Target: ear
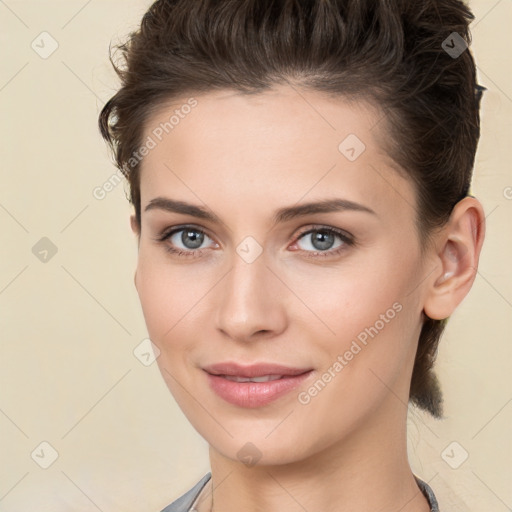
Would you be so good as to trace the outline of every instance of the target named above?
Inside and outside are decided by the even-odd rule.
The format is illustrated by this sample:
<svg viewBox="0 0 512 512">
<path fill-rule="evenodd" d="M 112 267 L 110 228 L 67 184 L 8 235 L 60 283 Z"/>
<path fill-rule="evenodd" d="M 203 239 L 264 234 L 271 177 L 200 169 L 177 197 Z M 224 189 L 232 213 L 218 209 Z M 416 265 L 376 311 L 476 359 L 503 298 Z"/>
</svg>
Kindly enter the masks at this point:
<svg viewBox="0 0 512 512">
<path fill-rule="evenodd" d="M 456 204 L 446 225 L 436 237 L 436 253 L 433 259 L 436 266 L 430 277 L 424 304 L 424 312 L 429 318 L 439 320 L 447 318 L 451 315 L 467 294 L 471 288 L 477 273 L 479 258 L 485 235 L 485 214 L 481 204 L 475 197 L 467 196 Z"/>
</svg>

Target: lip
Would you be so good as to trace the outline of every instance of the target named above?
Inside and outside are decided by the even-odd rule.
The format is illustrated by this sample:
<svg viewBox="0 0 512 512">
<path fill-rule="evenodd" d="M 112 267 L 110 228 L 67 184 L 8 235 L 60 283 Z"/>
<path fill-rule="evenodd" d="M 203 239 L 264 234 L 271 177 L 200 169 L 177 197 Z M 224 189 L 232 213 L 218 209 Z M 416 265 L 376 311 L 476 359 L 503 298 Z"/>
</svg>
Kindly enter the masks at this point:
<svg viewBox="0 0 512 512">
<path fill-rule="evenodd" d="M 274 364 L 264 363 L 247 366 L 242 366 L 235 363 L 218 363 L 204 368 L 210 388 L 220 397 L 230 404 L 246 408 L 256 408 L 264 406 L 287 394 L 300 385 L 314 373 L 314 369 L 306 369 L 292 368 Z M 264 382 L 237 382 L 226 379 L 224 375 L 247 377 L 255 377 L 267 375 L 283 375 L 280 379 Z"/>
<path fill-rule="evenodd" d="M 244 377 L 250 378 L 271 375 L 296 376 L 312 370 L 312 368 L 294 368 L 272 363 L 260 363 L 248 365 L 243 365 L 233 362 L 223 362 L 211 365 L 202 368 L 208 373 L 212 375 L 224 375 Z"/>
</svg>

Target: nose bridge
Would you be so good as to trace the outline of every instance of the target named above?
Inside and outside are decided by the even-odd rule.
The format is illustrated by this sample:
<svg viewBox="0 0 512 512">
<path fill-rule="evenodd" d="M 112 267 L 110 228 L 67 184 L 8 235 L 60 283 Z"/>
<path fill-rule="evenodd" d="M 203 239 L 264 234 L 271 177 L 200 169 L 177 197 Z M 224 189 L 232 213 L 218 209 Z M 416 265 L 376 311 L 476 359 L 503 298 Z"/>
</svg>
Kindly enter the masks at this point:
<svg viewBox="0 0 512 512">
<path fill-rule="evenodd" d="M 233 254 L 232 267 L 225 279 L 218 298 L 217 319 L 217 326 L 232 338 L 247 339 L 254 333 L 261 331 L 274 331 L 282 328 L 283 312 L 280 308 L 279 297 L 282 292 L 277 289 L 278 281 L 267 266 L 267 261 L 263 252 L 255 257 L 254 248 L 249 240 L 246 245 L 243 241 L 237 248 L 237 252 Z"/>
<path fill-rule="evenodd" d="M 265 301 L 269 291 L 268 277 L 269 271 L 266 266 L 266 262 L 263 254 L 257 257 L 254 261 L 246 260 L 238 254 L 233 254 L 232 268 L 228 276 L 223 302 L 230 307 L 232 315 L 240 316 L 249 315 L 249 307 L 254 314 L 261 306 L 260 301 Z"/>
</svg>

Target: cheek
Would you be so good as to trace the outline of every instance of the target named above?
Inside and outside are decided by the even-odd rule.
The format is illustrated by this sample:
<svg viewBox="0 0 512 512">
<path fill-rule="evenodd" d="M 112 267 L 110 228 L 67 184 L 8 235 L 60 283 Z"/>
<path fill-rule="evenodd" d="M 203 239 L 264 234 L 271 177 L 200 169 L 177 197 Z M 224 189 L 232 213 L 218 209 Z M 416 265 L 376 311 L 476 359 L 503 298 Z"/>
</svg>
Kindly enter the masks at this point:
<svg viewBox="0 0 512 512">
<path fill-rule="evenodd" d="M 354 337 L 365 328 L 371 326 L 390 310 L 389 315 L 394 318 L 396 310 L 392 309 L 394 302 L 403 302 L 404 298 L 405 278 L 403 274 L 394 270 L 391 258 L 386 258 L 383 253 L 368 262 L 369 258 L 353 258 L 345 264 L 330 268 L 312 267 L 298 273 L 295 268 L 286 278 L 287 282 L 293 283 L 293 291 L 303 302 L 301 318 L 307 317 L 308 321 L 320 322 L 322 330 L 320 334 L 326 339 L 338 339 L 341 343 Z M 304 305 L 308 310 L 304 316 Z"/>
<path fill-rule="evenodd" d="M 174 325 L 177 320 L 174 315 L 172 287 L 166 286 L 165 280 L 159 278 L 158 274 L 147 265 L 143 264 L 139 264 L 138 271 L 138 294 L 149 335 L 153 342 L 161 349 L 162 347 L 162 341 L 166 332 Z"/>
<path fill-rule="evenodd" d="M 162 261 L 162 255 L 147 254 L 141 249 L 137 269 L 137 289 L 149 337 L 158 348 L 160 352 L 157 362 L 161 374 L 171 393 L 183 409 L 187 411 L 190 407 L 189 398 L 183 387 L 187 389 L 192 389 L 189 364 L 187 357 L 193 346 L 190 342 L 194 337 L 194 327 L 191 332 L 191 325 L 197 326 L 201 323 L 193 321 L 201 305 L 200 298 L 205 295 L 205 290 L 199 290 L 199 284 L 193 281 L 187 273 Z"/>
<path fill-rule="evenodd" d="M 411 366 L 414 346 L 411 309 L 404 301 L 388 302 L 384 300 L 382 304 L 367 304 L 365 308 L 353 308 L 347 316 L 341 310 L 338 322 L 335 326 L 336 336 L 323 336 L 323 348 L 327 355 L 322 360 L 318 378 L 310 388 L 304 389 L 299 398 L 300 410 L 308 419 L 308 427 L 314 432 L 324 432 L 318 442 L 323 443 L 333 438 L 347 434 L 355 429 L 389 400 L 396 403 L 399 408 L 406 407 L 409 374 L 407 369 Z"/>
<path fill-rule="evenodd" d="M 312 332 L 312 318 L 319 325 L 318 337 L 311 336 L 320 352 L 326 355 L 323 370 L 336 375 L 335 380 L 343 391 L 349 390 L 352 396 L 369 393 L 373 394 L 402 377 L 413 355 L 418 333 L 417 329 L 420 318 L 417 296 L 410 293 L 415 272 L 413 263 L 408 262 L 407 267 L 393 264 L 396 260 L 389 253 L 387 258 L 383 255 L 372 262 L 360 260 L 349 268 L 338 269 L 327 276 L 324 268 L 311 275 L 295 289 L 299 297 L 307 297 L 307 306 L 315 315 L 298 316 L 296 321 L 303 332 Z"/>
<path fill-rule="evenodd" d="M 183 386 L 187 389 L 193 389 L 197 384 L 196 380 L 202 371 L 194 367 L 203 346 L 201 342 L 205 337 L 205 331 L 211 327 L 211 310 L 212 290 L 220 277 L 209 268 L 198 266 L 193 269 L 189 266 L 169 262 L 166 254 L 140 248 L 137 271 L 137 289 L 149 337 L 158 348 L 160 352 L 157 362 L 161 373 L 172 394 L 181 407 L 188 408 L 190 398 L 184 390 Z"/>
<path fill-rule="evenodd" d="M 164 352 L 167 344 L 166 340 L 171 339 L 182 324 L 187 322 L 187 314 L 191 313 L 191 309 L 198 299 L 197 281 L 192 281 L 185 271 L 162 261 L 166 256 L 147 251 L 142 246 L 139 253 L 137 272 L 137 290 L 149 335 L 153 342 Z"/>
</svg>

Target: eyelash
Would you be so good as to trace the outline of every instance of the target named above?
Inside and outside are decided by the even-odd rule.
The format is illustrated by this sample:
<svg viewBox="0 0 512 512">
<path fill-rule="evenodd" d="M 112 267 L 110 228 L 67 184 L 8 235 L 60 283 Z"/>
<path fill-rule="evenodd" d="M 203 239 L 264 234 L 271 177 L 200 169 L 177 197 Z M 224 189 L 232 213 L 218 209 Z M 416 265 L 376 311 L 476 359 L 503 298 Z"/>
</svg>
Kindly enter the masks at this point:
<svg viewBox="0 0 512 512">
<path fill-rule="evenodd" d="M 340 230 L 331 227 L 320 225 L 315 225 L 297 235 L 294 244 L 299 240 L 306 235 L 317 232 L 321 232 L 336 235 L 342 240 L 343 245 L 333 250 L 319 251 L 311 251 L 299 250 L 306 253 L 306 257 L 313 258 L 317 258 L 334 257 L 340 254 L 348 248 L 355 245 L 355 241 L 352 237 Z M 165 243 L 168 239 L 178 232 L 188 230 L 205 235 L 210 238 L 206 232 L 192 225 L 179 226 L 164 232 L 153 240 L 164 244 L 165 250 L 170 253 L 182 257 L 190 257 L 195 258 L 200 256 L 205 249 L 187 250 L 176 249 Z"/>
</svg>

